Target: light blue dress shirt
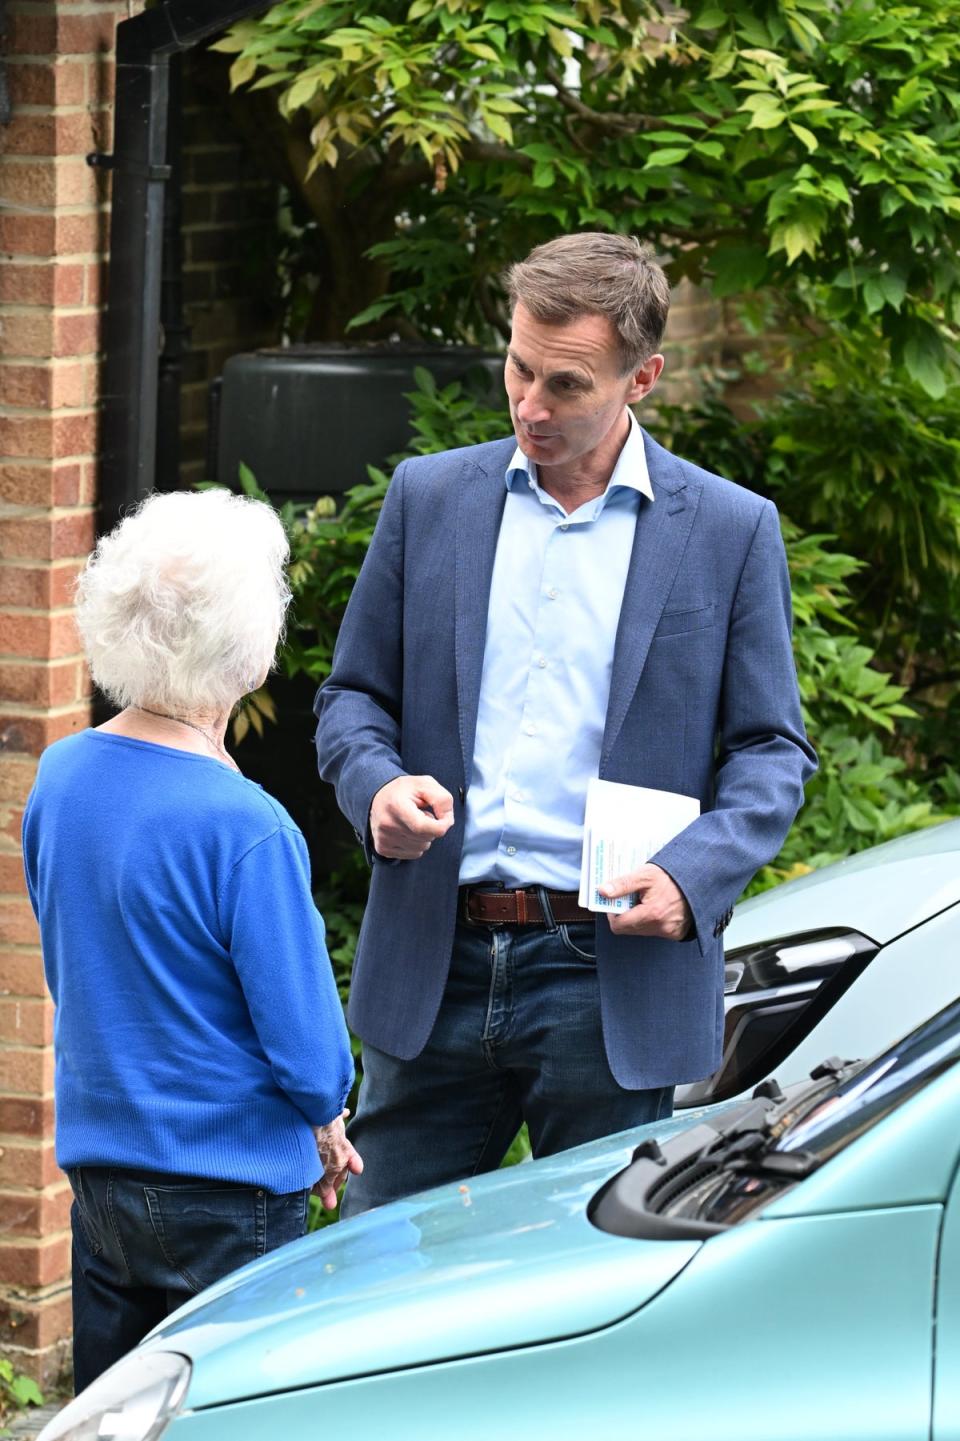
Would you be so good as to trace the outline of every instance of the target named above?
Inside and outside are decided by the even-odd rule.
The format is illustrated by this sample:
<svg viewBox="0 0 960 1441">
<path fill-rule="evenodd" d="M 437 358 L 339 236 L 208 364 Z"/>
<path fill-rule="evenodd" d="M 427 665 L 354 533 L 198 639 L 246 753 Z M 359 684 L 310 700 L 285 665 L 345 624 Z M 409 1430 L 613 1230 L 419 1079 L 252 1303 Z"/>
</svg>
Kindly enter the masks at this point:
<svg viewBox="0 0 960 1441">
<path fill-rule="evenodd" d="M 653 501 L 641 430 L 630 412 L 630 431 L 606 490 L 569 514 L 538 485 L 536 466 L 517 448 L 506 474 L 507 494 L 492 576 L 472 773 L 466 799 L 466 829 L 460 869 L 460 884 L 494 881 L 511 888 L 540 884 L 564 891 L 578 890 L 587 782 L 598 773 L 618 622 L 640 504 Z"/>
</svg>

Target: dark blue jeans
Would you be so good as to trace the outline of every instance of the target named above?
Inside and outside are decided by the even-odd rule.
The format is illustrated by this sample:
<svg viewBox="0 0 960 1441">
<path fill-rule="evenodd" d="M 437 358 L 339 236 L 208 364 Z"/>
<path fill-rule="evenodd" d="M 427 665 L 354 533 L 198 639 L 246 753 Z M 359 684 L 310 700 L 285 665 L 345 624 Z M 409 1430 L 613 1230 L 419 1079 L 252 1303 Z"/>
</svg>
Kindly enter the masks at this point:
<svg viewBox="0 0 960 1441">
<path fill-rule="evenodd" d="M 432 1186 L 498 1168 L 522 1122 L 527 1122 L 534 1156 L 539 1157 L 672 1114 L 673 1087 L 631 1092 L 621 1087 L 610 1072 L 603 1039 L 595 958 L 595 925 L 589 922 L 557 927 L 457 925 L 449 978 L 438 1017 L 425 1050 L 411 1061 L 399 1060 L 365 1044 L 358 1113 L 349 1133 L 364 1161 L 363 1175 L 349 1179 L 340 1213 L 344 1218 Z"/>
<path fill-rule="evenodd" d="M 230 1272 L 305 1233 L 309 1191 L 277 1195 L 250 1185 L 115 1168 L 81 1167 L 67 1172 L 72 1188 L 74 1364 L 75 1388 L 78 1393 L 137 1343 L 179 1305 Z"/>
</svg>

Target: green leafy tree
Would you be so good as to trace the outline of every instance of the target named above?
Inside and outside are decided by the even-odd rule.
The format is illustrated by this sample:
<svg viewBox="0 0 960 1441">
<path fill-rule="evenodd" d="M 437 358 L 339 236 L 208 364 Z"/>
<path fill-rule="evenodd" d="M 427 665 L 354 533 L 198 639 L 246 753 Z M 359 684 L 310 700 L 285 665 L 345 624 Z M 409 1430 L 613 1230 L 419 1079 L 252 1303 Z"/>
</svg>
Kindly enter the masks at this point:
<svg viewBox="0 0 960 1441">
<path fill-rule="evenodd" d="M 673 274 L 709 279 L 717 295 L 763 292 L 803 331 L 863 331 L 930 396 L 942 396 L 954 370 L 953 345 L 960 316 L 960 194 L 960 26 L 951 0 L 923 0 L 883 7 L 869 0 L 708 0 L 690 13 L 643 0 L 284 0 L 261 17 L 236 26 L 217 47 L 233 55 L 231 79 L 282 124 L 288 177 L 311 220 L 320 272 L 312 333 L 330 338 L 348 325 L 442 338 L 488 340 L 505 329 L 498 275 L 506 262 L 558 231 L 594 228 L 640 232 L 658 244 Z"/>
</svg>

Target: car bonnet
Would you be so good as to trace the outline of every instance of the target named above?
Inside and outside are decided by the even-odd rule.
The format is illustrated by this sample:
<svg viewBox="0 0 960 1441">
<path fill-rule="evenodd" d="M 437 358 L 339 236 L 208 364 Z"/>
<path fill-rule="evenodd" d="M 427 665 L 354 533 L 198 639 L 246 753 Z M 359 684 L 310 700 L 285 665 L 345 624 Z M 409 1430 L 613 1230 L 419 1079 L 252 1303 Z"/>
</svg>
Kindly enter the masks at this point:
<svg viewBox="0 0 960 1441">
<path fill-rule="evenodd" d="M 605 1235 L 586 1220 L 586 1205 L 607 1177 L 626 1164 L 638 1139 L 652 1135 L 664 1137 L 691 1124 L 690 1114 L 558 1155 L 397 1202 L 302 1239 L 231 1275 L 176 1312 L 144 1344 L 189 1355 L 194 1365 L 187 1406 L 192 1409 L 355 1376 L 554 1340 L 599 1329 L 637 1310 L 671 1282 L 700 1247 L 697 1240 L 644 1242 Z"/>
</svg>

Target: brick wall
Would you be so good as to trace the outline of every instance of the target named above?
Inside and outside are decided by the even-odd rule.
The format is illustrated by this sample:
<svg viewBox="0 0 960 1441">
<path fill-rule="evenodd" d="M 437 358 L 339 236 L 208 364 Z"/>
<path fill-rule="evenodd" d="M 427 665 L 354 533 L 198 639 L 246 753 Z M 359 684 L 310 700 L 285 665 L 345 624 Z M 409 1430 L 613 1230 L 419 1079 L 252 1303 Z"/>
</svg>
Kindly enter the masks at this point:
<svg viewBox="0 0 960 1441">
<path fill-rule="evenodd" d="M 97 410 L 99 304 L 107 226 L 105 180 L 84 163 L 87 152 L 110 147 L 111 56 L 116 22 L 132 12 L 126 0 L 9 3 L 5 58 L 14 119 L 0 130 L 0 1343 L 16 1365 L 48 1384 L 63 1367 L 69 1331 L 69 1190 L 53 1159 L 51 1005 L 45 995 L 36 927 L 22 885 L 19 838 L 22 810 L 43 746 L 88 723 L 88 682 L 71 616 L 72 581 L 93 540 Z"/>
</svg>

